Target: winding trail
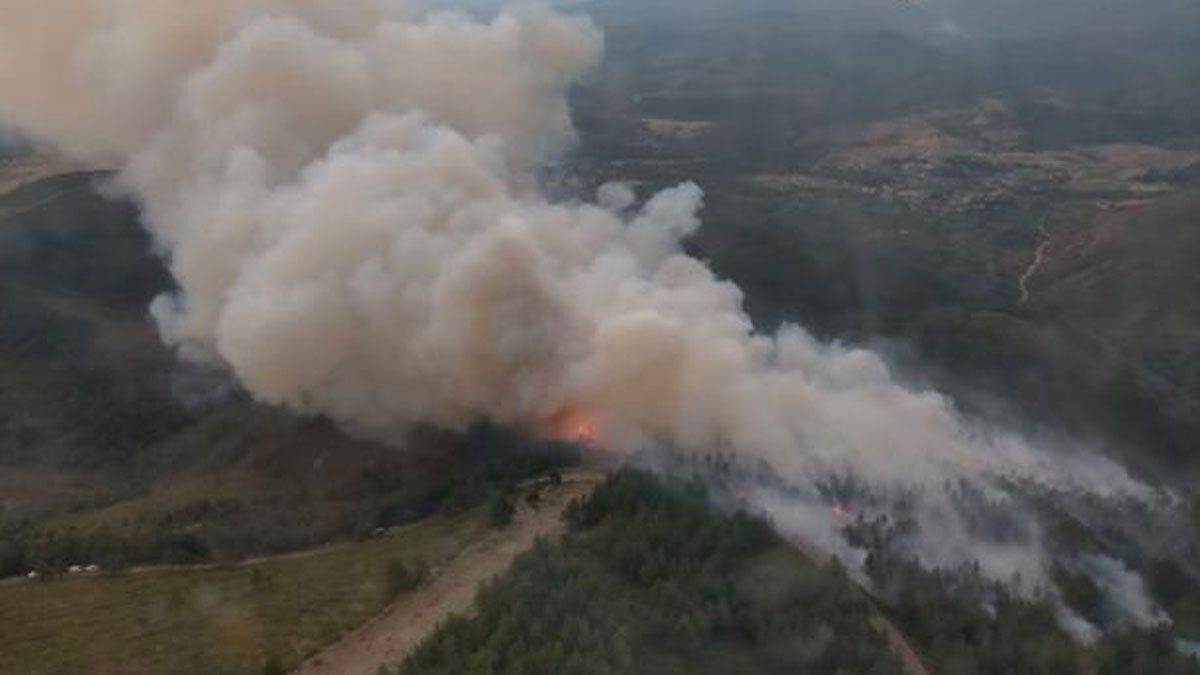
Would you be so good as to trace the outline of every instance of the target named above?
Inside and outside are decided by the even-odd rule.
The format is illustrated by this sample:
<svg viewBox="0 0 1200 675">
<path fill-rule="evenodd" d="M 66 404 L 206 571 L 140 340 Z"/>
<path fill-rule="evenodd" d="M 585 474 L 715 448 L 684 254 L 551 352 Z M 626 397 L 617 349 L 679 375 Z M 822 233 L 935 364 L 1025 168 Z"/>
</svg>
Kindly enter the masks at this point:
<svg viewBox="0 0 1200 675">
<path fill-rule="evenodd" d="M 0 159 L 0 198 L 8 198 L 24 188 L 32 186 L 43 181 L 80 174 L 89 174 L 104 170 L 98 166 L 71 161 L 55 156 L 39 155 L 35 157 L 4 161 Z M 75 190 L 77 186 L 67 186 L 44 196 L 32 203 L 13 208 L 0 206 L 0 223 L 13 220 L 47 206 L 63 196 Z"/>
<path fill-rule="evenodd" d="M 1039 226 L 1039 235 L 1042 240 L 1036 250 L 1034 259 L 1021 276 L 1019 281 L 1020 297 L 1019 305 L 1025 305 L 1031 296 L 1028 287 L 1028 283 L 1039 270 L 1045 261 L 1052 241 L 1043 220 Z"/>
<path fill-rule="evenodd" d="M 0 159 L 0 195 L 11 193 L 23 187 L 40 181 L 58 176 L 76 173 L 87 173 L 111 168 L 99 164 L 76 161 L 51 153 L 41 153 L 25 157 L 6 159 Z"/>
<path fill-rule="evenodd" d="M 905 675 L 933 675 L 903 632 L 880 609 L 879 602 L 869 589 L 859 583 L 851 577 L 849 581 L 865 600 L 871 609 L 872 615 L 869 620 L 871 627 L 886 640 L 893 655 L 900 663 Z M 788 538 L 789 544 L 813 564 L 822 567 L 831 564 L 835 558 L 831 555 L 795 539 Z"/>
<path fill-rule="evenodd" d="M 540 504 L 536 509 L 521 501 L 513 521 L 507 528 L 490 533 L 481 540 L 468 546 L 443 568 L 435 571 L 432 580 L 422 588 L 401 597 L 381 614 L 310 658 L 296 671 L 296 675 L 375 675 L 382 666 L 401 663 L 446 620 L 455 615 L 470 616 L 478 588 L 505 571 L 520 554 L 530 549 L 538 538 L 560 535 L 563 529 L 562 513 L 573 499 L 586 496 L 604 479 L 604 475 L 576 473 L 565 476 L 561 486 L 544 490 Z"/>
<path fill-rule="evenodd" d="M 868 588 L 850 576 L 848 581 L 867 603 L 871 611 L 869 622 L 874 631 L 885 639 L 892 654 L 899 661 L 905 675 L 933 675 L 931 671 L 901 630 L 881 609 L 878 597 Z M 822 568 L 835 562 L 834 556 L 793 537 L 785 537 L 784 540 L 812 564 Z"/>
<path fill-rule="evenodd" d="M 0 208 L 0 222 L 11 220 L 26 215 L 52 203 L 67 194 L 73 191 L 75 188 L 64 188 L 38 200 L 32 204 L 27 205 L 15 210 L 7 212 Z"/>
<path fill-rule="evenodd" d="M 892 653 L 900 661 L 906 675 L 931 675 L 931 671 L 927 667 L 899 628 L 875 606 L 875 614 L 870 620 L 871 626 L 888 641 Z"/>
</svg>

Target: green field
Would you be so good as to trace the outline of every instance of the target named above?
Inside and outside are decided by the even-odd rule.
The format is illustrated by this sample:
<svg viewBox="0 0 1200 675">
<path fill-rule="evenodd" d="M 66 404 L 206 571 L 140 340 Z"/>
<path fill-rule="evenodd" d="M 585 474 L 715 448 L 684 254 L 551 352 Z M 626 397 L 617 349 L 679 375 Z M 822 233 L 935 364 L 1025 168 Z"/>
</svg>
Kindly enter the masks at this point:
<svg viewBox="0 0 1200 675">
<path fill-rule="evenodd" d="M 49 581 L 0 584 L 0 673 L 26 675 L 88 673 L 208 675 L 269 672 L 268 665 L 290 670 L 305 657 L 382 610 L 393 599 L 388 570 L 395 562 L 438 566 L 487 530 L 480 509 L 452 518 L 435 518 L 395 530 L 377 539 L 235 566 L 185 569 L 154 569 L 100 577 L 63 577 Z"/>
</svg>

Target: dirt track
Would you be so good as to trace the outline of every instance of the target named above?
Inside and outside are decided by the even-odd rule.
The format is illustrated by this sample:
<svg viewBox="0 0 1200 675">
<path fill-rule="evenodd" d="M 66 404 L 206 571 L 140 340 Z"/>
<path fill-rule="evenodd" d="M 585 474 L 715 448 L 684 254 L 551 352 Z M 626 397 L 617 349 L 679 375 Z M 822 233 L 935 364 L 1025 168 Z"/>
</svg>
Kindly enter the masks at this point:
<svg viewBox="0 0 1200 675">
<path fill-rule="evenodd" d="M 1019 282 L 1020 299 L 1019 304 L 1022 305 L 1026 304 L 1030 298 L 1030 292 L 1028 288 L 1028 283 L 1039 270 L 1045 261 L 1050 247 L 1052 243 L 1048 233 L 1044 221 L 1039 227 L 1039 235 L 1042 240 L 1036 250 L 1035 255 L 1033 260 L 1020 277 Z"/>
<path fill-rule="evenodd" d="M 901 630 L 881 611 L 875 598 L 868 589 L 852 581 L 872 610 L 872 615 L 869 620 L 871 627 L 886 640 L 893 655 L 900 663 L 906 675 L 931 675 L 931 672 Z M 834 559 L 831 555 L 797 540 L 790 540 L 791 545 L 811 562 L 816 565 L 823 566 L 830 564 Z"/>
<path fill-rule="evenodd" d="M 0 194 L 5 194 L 37 181 L 68 173 L 91 171 L 101 169 L 99 165 L 75 161 L 51 154 L 42 153 L 18 159 L 8 160 L 0 160 Z"/>
<path fill-rule="evenodd" d="M 876 608 L 876 613 L 870 620 L 871 626 L 886 639 L 893 654 L 900 661 L 906 675 L 932 675 L 927 667 L 904 635 L 894 623 L 888 619 Z"/>
<path fill-rule="evenodd" d="M 381 666 L 400 663 L 443 622 L 453 615 L 470 615 L 477 588 L 507 569 L 517 556 L 530 548 L 539 537 L 554 536 L 562 531 L 561 513 L 573 498 L 587 495 L 602 480 L 602 476 L 581 474 L 566 477 L 562 486 L 543 494 L 543 501 L 535 511 L 522 501 L 512 524 L 467 547 L 442 569 L 436 570 L 433 578 L 426 586 L 402 597 L 378 616 L 309 659 L 296 673 L 300 675 L 375 675 Z"/>
</svg>

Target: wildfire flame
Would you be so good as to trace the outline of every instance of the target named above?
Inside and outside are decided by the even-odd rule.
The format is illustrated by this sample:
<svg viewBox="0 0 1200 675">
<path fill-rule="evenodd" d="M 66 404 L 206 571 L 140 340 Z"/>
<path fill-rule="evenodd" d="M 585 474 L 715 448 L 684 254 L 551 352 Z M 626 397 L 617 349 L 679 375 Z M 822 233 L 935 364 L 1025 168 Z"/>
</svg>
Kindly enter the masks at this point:
<svg viewBox="0 0 1200 675">
<path fill-rule="evenodd" d="M 559 440 L 577 443 L 590 447 L 596 447 L 600 445 L 600 437 L 596 420 L 582 408 L 578 406 L 568 406 L 547 420 L 544 426 L 544 432 L 548 437 Z"/>
<path fill-rule="evenodd" d="M 841 504 L 835 504 L 830 508 L 830 512 L 833 517 L 838 520 L 852 520 L 855 516 L 852 510 Z"/>
</svg>

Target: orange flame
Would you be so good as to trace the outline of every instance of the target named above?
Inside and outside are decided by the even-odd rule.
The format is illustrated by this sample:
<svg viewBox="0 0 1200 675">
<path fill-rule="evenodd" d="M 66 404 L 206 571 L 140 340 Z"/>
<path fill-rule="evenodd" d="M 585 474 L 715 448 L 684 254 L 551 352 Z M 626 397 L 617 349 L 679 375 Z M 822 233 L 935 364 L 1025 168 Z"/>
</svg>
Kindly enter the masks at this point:
<svg viewBox="0 0 1200 675">
<path fill-rule="evenodd" d="M 838 520 L 852 520 L 855 516 L 852 510 L 841 504 L 834 504 L 830 509 L 831 515 Z"/>
<path fill-rule="evenodd" d="M 596 447 L 600 445 L 600 436 L 596 420 L 582 408 L 576 405 L 566 407 L 549 418 L 542 427 L 545 435 L 553 439 L 581 444 L 590 447 Z"/>
</svg>

